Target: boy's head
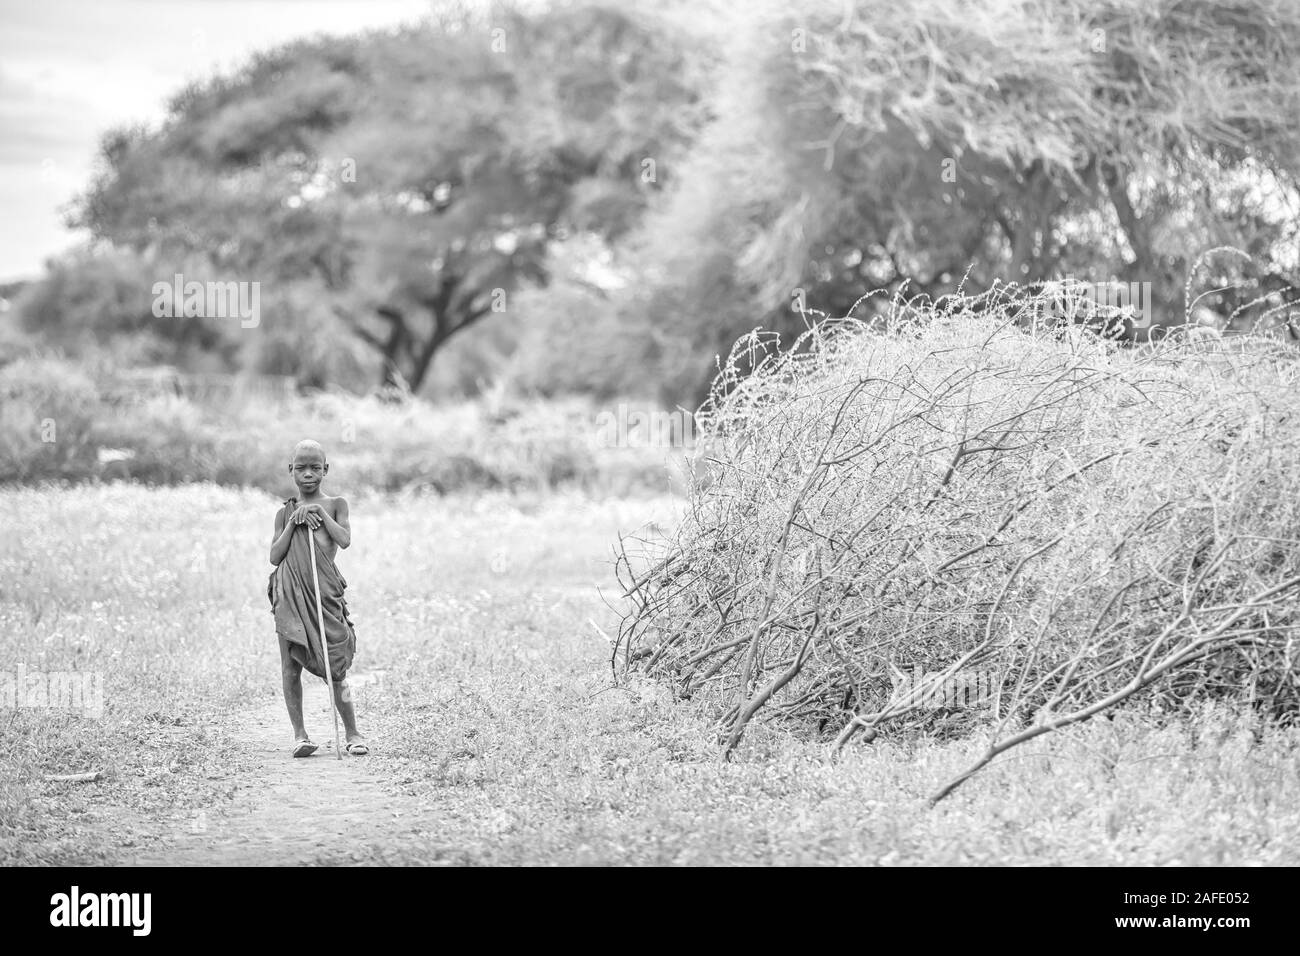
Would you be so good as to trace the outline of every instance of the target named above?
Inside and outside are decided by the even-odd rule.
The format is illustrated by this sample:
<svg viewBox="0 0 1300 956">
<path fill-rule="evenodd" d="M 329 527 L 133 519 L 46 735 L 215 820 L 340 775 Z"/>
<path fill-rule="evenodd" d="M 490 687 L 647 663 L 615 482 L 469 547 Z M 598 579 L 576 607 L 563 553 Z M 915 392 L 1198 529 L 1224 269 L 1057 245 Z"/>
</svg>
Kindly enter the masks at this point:
<svg viewBox="0 0 1300 956">
<path fill-rule="evenodd" d="M 317 491 L 329 469 L 323 448 L 318 442 L 310 439 L 304 439 L 295 446 L 289 470 L 300 492 L 304 494 L 311 494 Z"/>
</svg>

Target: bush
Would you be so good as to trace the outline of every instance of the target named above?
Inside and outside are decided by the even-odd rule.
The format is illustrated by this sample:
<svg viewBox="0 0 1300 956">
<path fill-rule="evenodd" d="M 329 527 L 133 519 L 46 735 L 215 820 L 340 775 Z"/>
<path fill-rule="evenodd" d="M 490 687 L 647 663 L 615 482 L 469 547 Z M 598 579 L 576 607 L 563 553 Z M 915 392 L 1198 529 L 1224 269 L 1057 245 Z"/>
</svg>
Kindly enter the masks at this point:
<svg viewBox="0 0 1300 956">
<path fill-rule="evenodd" d="M 630 598 L 617 644 L 625 668 L 647 671 L 711 709 L 730 751 L 753 718 L 808 732 L 837 732 L 841 744 L 857 731 L 955 730 L 973 724 L 995 727 L 990 753 L 1140 696 L 1168 709 L 1215 697 L 1292 716 L 1300 709 L 1294 597 L 1300 581 L 1300 472 L 1295 468 L 1300 401 L 1293 385 L 1300 353 L 1267 338 L 1173 340 L 1125 351 L 1083 328 L 1022 329 L 1012 321 L 1025 304 L 987 295 L 948 298 L 929 308 L 895 303 L 886 333 L 847 319 L 816 326 L 787 352 L 759 332 L 740 341 L 698 419 L 703 454 L 684 522 L 662 550 L 625 551 L 620 566 Z"/>
<path fill-rule="evenodd" d="M 520 294 L 519 346 L 511 356 L 508 375 L 512 383 L 521 390 L 547 396 L 587 394 L 603 398 L 627 395 L 642 397 L 657 394 L 659 379 L 650 369 L 656 352 L 656 332 L 643 313 L 622 314 L 600 290 L 562 276 L 545 289 L 530 289 Z"/>
<path fill-rule="evenodd" d="M 418 399 L 389 400 L 329 392 L 280 400 L 236 391 L 228 401 L 201 402 L 140 387 L 133 390 L 108 376 L 98 383 L 78 364 L 58 359 L 28 357 L 0 369 L 0 481 L 25 482 L 47 479 L 76 481 L 117 479 L 164 485 L 209 481 L 222 485 L 255 487 L 286 495 L 294 489 L 285 469 L 295 442 L 313 436 L 326 447 L 337 488 L 359 491 L 428 490 L 441 493 L 480 489 L 543 491 L 568 486 L 621 494 L 641 489 L 664 491 L 667 481 L 662 454 L 650 449 L 600 447 L 595 409 L 583 401 L 528 403 L 509 408 L 489 399 L 436 406 Z"/>
<path fill-rule="evenodd" d="M 98 395 L 93 381 L 75 365 L 58 359 L 37 356 L 18 359 L 0 368 L 0 481 L 30 481 L 62 477 L 81 480 L 95 472 L 96 456 L 92 433 L 98 405 Z"/>
</svg>

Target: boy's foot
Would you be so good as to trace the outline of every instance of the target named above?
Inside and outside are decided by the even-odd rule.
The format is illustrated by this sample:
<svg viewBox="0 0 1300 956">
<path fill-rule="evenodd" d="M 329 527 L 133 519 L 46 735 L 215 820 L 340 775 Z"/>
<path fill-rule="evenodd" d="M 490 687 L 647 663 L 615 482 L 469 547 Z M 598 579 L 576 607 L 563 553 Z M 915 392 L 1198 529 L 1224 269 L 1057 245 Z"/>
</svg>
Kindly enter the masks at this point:
<svg viewBox="0 0 1300 956">
<path fill-rule="evenodd" d="M 363 756 L 369 753 L 368 741 L 360 735 L 357 735 L 348 739 L 345 749 L 348 754 L 354 756 Z"/>
<path fill-rule="evenodd" d="M 292 755 L 296 758 L 310 756 L 318 749 L 318 745 L 306 738 L 302 738 L 294 742 L 295 743 Z"/>
</svg>

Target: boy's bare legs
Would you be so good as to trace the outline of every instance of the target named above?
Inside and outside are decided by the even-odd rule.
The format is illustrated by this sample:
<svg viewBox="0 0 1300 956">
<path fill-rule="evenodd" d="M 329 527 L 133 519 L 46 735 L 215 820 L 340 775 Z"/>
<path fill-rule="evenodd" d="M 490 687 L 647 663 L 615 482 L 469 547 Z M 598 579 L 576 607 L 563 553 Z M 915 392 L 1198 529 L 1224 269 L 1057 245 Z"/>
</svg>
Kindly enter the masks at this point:
<svg viewBox="0 0 1300 956">
<path fill-rule="evenodd" d="M 287 642 L 280 640 L 282 662 L 282 681 L 284 697 L 292 726 L 295 743 L 310 741 L 304 723 L 302 702 L 303 696 L 301 678 L 302 666 L 289 655 Z M 357 727 L 351 689 L 343 679 L 334 683 L 334 698 L 336 707 L 344 723 L 346 744 L 350 747 L 355 744 L 364 747 L 357 755 L 368 752 L 368 743 Z M 313 743 L 304 755 L 318 749 Z M 296 755 L 299 748 L 295 748 Z"/>
<path fill-rule="evenodd" d="M 368 752 L 368 743 L 356 726 L 355 709 L 352 697 L 352 691 L 345 680 L 339 680 L 334 685 L 334 697 L 336 708 L 344 723 L 346 742 L 349 748 L 358 745 L 358 756 Z"/>
<path fill-rule="evenodd" d="M 296 744 L 310 739 L 305 728 L 302 705 L 301 665 L 290 656 L 287 643 L 282 638 L 279 642 L 282 660 L 282 686 L 287 709 L 293 729 L 293 738 Z M 295 747 L 295 756 L 300 748 Z M 311 750 L 317 749 L 313 745 Z"/>
</svg>

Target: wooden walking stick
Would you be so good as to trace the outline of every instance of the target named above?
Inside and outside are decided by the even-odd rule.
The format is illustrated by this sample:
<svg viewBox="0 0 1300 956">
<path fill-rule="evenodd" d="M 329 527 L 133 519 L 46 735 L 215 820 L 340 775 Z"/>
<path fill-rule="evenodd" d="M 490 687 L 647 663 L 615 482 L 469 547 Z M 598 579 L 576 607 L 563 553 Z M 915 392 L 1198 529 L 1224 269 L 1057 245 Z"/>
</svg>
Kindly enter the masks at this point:
<svg viewBox="0 0 1300 956">
<path fill-rule="evenodd" d="M 342 760 L 342 752 L 339 734 L 338 714 L 334 697 L 327 640 L 321 598 L 316 556 L 316 540 L 312 528 L 308 524 L 305 529 L 308 533 L 311 564 L 322 654 L 324 659 L 325 675 L 329 696 L 329 706 L 334 719 L 336 753 L 337 759 Z"/>
</svg>

